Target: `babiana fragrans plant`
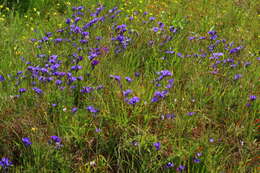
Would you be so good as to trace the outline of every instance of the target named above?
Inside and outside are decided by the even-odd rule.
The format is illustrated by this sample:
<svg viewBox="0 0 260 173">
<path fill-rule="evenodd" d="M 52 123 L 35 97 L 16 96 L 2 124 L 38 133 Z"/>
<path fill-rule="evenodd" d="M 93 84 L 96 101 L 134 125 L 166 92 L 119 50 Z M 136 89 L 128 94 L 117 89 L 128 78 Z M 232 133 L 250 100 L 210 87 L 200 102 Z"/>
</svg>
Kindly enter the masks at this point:
<svg viewBox="0 0 260 173">
<path fill-rule="evenodd" d="M 55 6 L 48 9 L 37 7 L 30 9 L 22 15 L 18 15 L 12 8 L 1 6 L 0 26 L 4 29 L 1 34 L 0 87 L 0 164 L 2 172 L 192 172 L 257 172 L 258 164 L 259 135 L 256 122 L 259 117 L 259 51 L 256 45 L 259 41 L 259 33 L 256 29 L 257 24 L 252 25 L 246 20 L 250 14 L 254 23 L 257 18 L 256 0 L 249 3 L 233 1 L 229 2 L 195 1 L 176 0 L 176 1 L 98 1 L 55 1 Z M 251 29 L 251 33 L 245 31 L 247 26 Z M 187 9 L 191 9 L 190 14 L 184 13 Z M 235 23 L 230 19 L 238 19 Z M 241 33 L 248 33 L 247 37 Z M 246 12 L 244 5 L 248 7 Z M 220 11 L 214 11 L 215 7 Z"/>
</svg>

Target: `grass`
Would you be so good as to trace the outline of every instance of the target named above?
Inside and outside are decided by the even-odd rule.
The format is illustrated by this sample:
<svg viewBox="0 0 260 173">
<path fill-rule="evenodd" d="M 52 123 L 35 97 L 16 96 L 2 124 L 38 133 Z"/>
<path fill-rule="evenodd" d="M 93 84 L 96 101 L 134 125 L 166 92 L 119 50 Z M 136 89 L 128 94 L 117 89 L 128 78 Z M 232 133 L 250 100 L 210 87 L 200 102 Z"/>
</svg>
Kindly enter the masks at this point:
<svg viewBox="0 0 260 173">
<path fill-rule="evenodd" d="M 183 172 L 259 172 L 259 131 L 257 123 L 259 119 L 259 51 L 260 5 L 257 0 L 246 1 L 184 0 L 168 1 L 145 0 L 137 1 L 81 1 L 28 1 L 30 5 L 18 10 L 16 6 L 4 4 L 0 7 L 0 25 L 2 29 L 0 37 L 0 112 L 0 158 L 7 158 L 13 163 L 5 167 L 2 159 L 0 171 L 17 172 L 179 172 L 183 167 Z M 85 6 L 83 15 L 76 25 L 82 28 L 94 18 L 93 14 L 102 3 L 105 7 L 97 16 L 106 16 L 104 21 L 99 21 L 86 29 L 85 37 L 71 25 L 75 20 L 73 7 Z M 108 13 L 114 6 L 119 6 L 114 12 Z M 69 25 L 65 23 L 67 18 L 73 19 Z M 127 96 L 124 92 L 128 89 L 133 91 Z M 124 77 L 130 77 L 133 81 L 127 81 Z M 62 28 L 64 32 L 55 32 Z M 168 30 L 173 25 L 175 30 Z M 126 24 L 125 32 L 122 24 Z M 172 87 L 170 79 L 174 80 Z M 155 20 L 149 20 L 153 16 Z M 57 59 L 52 55 L 58 55 Z"/>
</svg>

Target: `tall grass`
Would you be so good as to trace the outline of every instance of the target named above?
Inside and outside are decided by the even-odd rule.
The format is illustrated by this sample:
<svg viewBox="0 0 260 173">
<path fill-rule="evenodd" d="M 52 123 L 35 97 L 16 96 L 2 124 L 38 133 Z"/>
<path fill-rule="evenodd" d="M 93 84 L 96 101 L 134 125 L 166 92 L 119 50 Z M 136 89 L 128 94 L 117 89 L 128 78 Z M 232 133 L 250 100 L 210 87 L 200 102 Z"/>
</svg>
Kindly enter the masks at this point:
<svg viewBox="0 0 260 173">
<path fill-rule="evenodd" d="M 259 136 L 256 121 L 259 117 L 259 47 L 259 2 L 255 0 L 249 1 L 180 0 L 170 1 L 143 0 L 139 1 L 60 1 L 26 1 L 29 5 L 23 8 L 21 2 L 10 5 L 5 1 L 1 7 L 0 24 L 2 31 L 0 37 L 0 97 L 0 158 L 9 158 L 12 164 L 6 168 L 2 166 L 1 171 L 20 172 L 179 172 L 257 172 L 258 162 Z M 73 25 L 83 28 L 92 19 L 103 16 L 106 18 L 86 28 L 88 34 L 78 30 Z M 75 12 L 81 18 L 75 23 Z M 104 9 L 97 13 L 99 6 L 104 5 Z M 132 93 L 126 94 L 126 89 L 131 89 Z M 117 6 L 114 12 L 108 11 Z M 66 23 L 68 17 L 71 21 Z M 18 14 L 16 10 L 19 4 Z M 84 9 L 78 8 L 82 5 Z"/>
</svg>

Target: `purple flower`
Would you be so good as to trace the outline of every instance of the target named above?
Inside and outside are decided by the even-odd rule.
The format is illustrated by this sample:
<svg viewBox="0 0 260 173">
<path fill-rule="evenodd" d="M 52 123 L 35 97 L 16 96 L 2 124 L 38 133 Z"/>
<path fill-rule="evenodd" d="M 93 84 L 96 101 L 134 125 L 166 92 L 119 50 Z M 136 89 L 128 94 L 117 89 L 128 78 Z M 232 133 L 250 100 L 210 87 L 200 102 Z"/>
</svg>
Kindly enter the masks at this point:
<svg viewBox="0 0 260 173">
<path fill-rule="evenodd" d="M 76 17 L 75 19 L 75 23 L 76 23 L 82 19 L 80 17 Z"/>
<path fill-rule="evenodd" d="M 167 54 L 174 54 L 176 52 L 174 51 L 168 50 L 164 52 Z"/>
<path fill-rule="evenodd" d="M 127 31 L 126 27 L 128 27 L 124 24 L 120 25 L 119 24 L 116 28 L 116 31 L 118 31 L 122 34 Z"/>
<path fill-rule="evenodd" d="M 78 71 L 78 70 L 82 69 L 82 66 L 78 65 L 74 65 L 76 66 L 72 66 L 71 69 L 72 70 Z"/>
<path fill-rule="evenodd" d="M 132 94 L 132 90 L 128 89 L 124 91 L 123 90 L 123 94 L 125 97 L 128 96 L 131 92 Z"/>
<path fill-rule="evenodd" d="M 89 32 L 83 32 L 81 33 L 83 37 L 85 37 L 89 35 Z"/>
<path fill-rule="evenodd" d="M 161 81 L 164 77 L 168 76 L 172 76 L 172 73 L 170 71 L 166 70 L 162 70 L 162 71 L 156 73 L 160 75 L 156 80 L 157 81 Z"/>
<path fill-rule="evenodd" d="M 168 168 L 174 167 L 174 164 L 172 162 L 168 162 L 165 167 Z"/>
<path fill-rule="evenodd" d="M 197 158 L 198 157 L 202 156 L 202 154 L 203 153 L 199 152 L 197 153 L 196 154 Z"/>
<path fill-rule="evenodd" d="M 19 91 L 20 94 L 25 92 L 28 91 L 24 88 L 20 88 Z"/>
<path fill-rule="evenodd" d="M 160 100 L 158 99 L 161 99 L 165 97 L 167 94 L 168 92 L 169 91 L 165 90 L 161 92 L 159 91 L 155 91 L 154 96 L 151 101 L 152 102 L 156 102 Z"/>
<path fill-rule="evenodd" d="M 96 87 L 96 90 L 99 90 L 104 88 L 104 86 L 102 85 L 100 85 Z"/>
<path fill-rule="evenodd" d="M 79 108 L 76 107 L 72 108 L 71 112 L 74 113 L 75 113 L 79 110 L 77 109 Z"/>
<path fill-rule="evenodd" d="M 81 40 L 80 41 L 81 44 L 85 44 L 88 43 L 88 40 L 83 39 Z"/>
<path fill-rule="evenodd" d="M 249 67 L 247 66 L 251 65 L 251 62 L 245 62 L 244 65 L 245 67 Z"/>
<path fill-rule="evenodd" d="M 164 27 L 164 23 L 160 22 L 158 22 L 159 27 L 162 28 Z"/>
<path fill-rule="evenodd" d="M 135 77 L 139 77 L 140 75 L 140 73 L 139 72 L 135 72 Z"/>
<path fill-rule="evenodd" d="M 89 93 L 94 90 L 93 89 L 92 87 L 91 87 L 82 87 L 84 88 L 79 91 L 82 93 Z"/>
<path fill-rule="evenodd" d="M 154 148 L 155 147 L 157 151 L 160 150 L 161 144 L 160 142 L 157 142 L 153 143 Z"/>
<path fill-rule="evenodd" d="M 170 119 L 174 119 L 175 117 L 175 115 L 173 114 L 167 114 L 165 115 L 161 115 L 161 119 L 164 120 L 165 118 Z"/>
<path fill-rule="evenodd" d="M 218 53 L 213 53 L 214 58 L 215 57 L 224 56 L 224 53 L 220 52 Z"/>
<path fill-rule="evenodd" d="M 98 39 L 98 41 L 102 39 L 102 37 L 101 36 L 97 36 L 96 39 L 97 41 Z"/>
<path fill-rule="evenodd" d="M 130 83 L 131 81 L 132 83 L 132 79 L 129 77 L 125 77 L 126 81 Z"/>
<path fill-rule="evenodd" d="M 186 115 L 191 116 L 195 114 L 195 112 L 190 112 Z"/>
<path fill-rule="evenodd" d="M 168 76 L 172 76 L 172 73 L 168 70 L 163 70 L 159 72 L 156 74 L 160 74 L 164 77 Z"/>
<path fill-rule="evenodd" d="M 171 31 L 169 32 L 176 33 L 177 31 L 177 30 L 174 26 L 170 26 L 169 30 Z"/>
<path fill-rule="evenodd" d="M 93 60 L 91 63 L 92 68 L 93 68 L 98 64 L 99 64 L 100 61 L 96 60 Z"/>
<path fill-rule="evenodd" d="M 157 97 L 153 97 L 151 100 L 152 103 L 159 101 L 159 98 Z"/>
<path fill-rule="evenodd" d="M 27 137 L 24 137 L 23 139 L 22 137 L 22 141 L 27 148 L 29 146 L 33 143 L 29 140 L 31 139 Z"/>
<path fill-rule="evenodd" d="M 181 58 L 184 58 L 184 55 L 183 54 L 179 52 L 178 54 L 177 52 L 177 56 Z"/>
<path fill-rule="evenodd" d="M 87 109 L 87 110 L 92 113 L 98 113 L 100 111 L 96 109 L 92 106 L 89 106 L 85 108 Z"/>
<path fill-rule="evenodd" d="M 211 35 L 216 35 L 216 31 L 212 30 L 207 33 Z"/>
<path fill-rule="evenodd" d="M 71 23 L 71 19 L 69 18 L 66 19 L 66 24 L 70 24 Z"/>
<path fill-rule="evenodd" d="M 185 170 L 185 166 L 181 165 L 176 169 L 178 172 L 183 172 L 181 171 Z"/>
<path fill-rule="evenodd" d="M 217 35 L 213 35 L 209 38 L 212 40 L 216 40 L 218 36 Z"/>
<path fill-rule="evenodd" d="M 61 141 L 62 141 L 60 137 L 56 136 L 51 136 L 51 140 L 56 143 L 61 143 Z"/>
<path fill-rule="evenodd" d="M 64 86 L 59 87 L 60 90 L 62 91 L 67 87 Z"/>
<path fill-rule="evenodd" d="M 216 31 L 212 30 L 213 31 L 209 31 L 208 34 L 211 35 L 210 39 L 213 40 L 214 40 L 219 36 L 216 35 Z"/>
<path fill-rule="evenodd" d="M 167 119 L 174 119 L 175 117 L 175 115 L 173 114 L 167 114 L 165 115 Z"/>
<path fill-rule="evenodd" d="M 78 81 L 82 81 L 84 79 L 83 76 L 78 76 L 77 79 Z"/>
<path fill-rule="evenodd" d="M 41 94 L 42 92 L 42 90 L 36 87 L 31 88 L 38 94 Z"/>
<path fill-rule="evenodd" d="M 17 74 L 18 75 L 22 74 L 24 72 L 22 71 L 18 71 Z"/>
<path fill-rule="evenodd" d="M 166 88 L 168 88 L 168 89 L 172 88 L 172 87 L 174 83 L 174 79 L 169 79 L 168 81 L 168 85 L 167 83 Z"/>
<path fill-rule="evenodd" d="M 57 85 L 61 85 L 62 83 L 62 81 L 60 80 L 56 80 L 55 83 Z"/>
<path fill-rule="evenodd" d="M 96 128 L 95 130 L 97 133 L 101 132 L 101 129 L 100 128 Z"/>
<path fill-rule="evenodd" d="M 150 17 L 149 19 L 150 21 L 154 21 L 155 19 L 155 17 Z"/>
<path fill-rule="evenodd" d="M 74 85 L 70 86 L 70 89 L 75 89 L 76 87 L 77 86 Z"/>
<path fill-rule="evenodd" d="M 237 67 L 237 64 L 231 64 L 230 67 L 233 68 Z"/>
<path fill-rule="evenodd" d="M 36 42 L 38 40 L 34 38 L 33 39 L 32 37 L 31 42 Z"/>
<path fill-rule="evenodd" d="M 241 74 L 237 74 L 234 76 L 234 80 L 237 80 L 241 78 L 243 76 Z"/>
<path fill-rule="evenodd" d="M 0 82 L 6 81 L 5 80 L 4 76 L 0 75 Z"/>
<path fill-rule="evenodd" d="M 73 77 L 68 77 L 68 81 L 67 84 L 69 85 L 76 81 L 77 79 L 78 78 L 71 76 Z"/>
<path fill-rule="evenodd" d="M 160 98 L 164 98 L 168 92 L 169 91 L 165 90 L 161 92 L 160 91 L 156 91 L 154 94 L 154 96 Z"/>
<path fill-rule="evenodd" d="M 112 78 L 118 81 L 119 83 L 121 81 L 121 77 L 116 75 L 110 75 L 110 78 Z"/>
<path fill-rule="evenodd" d="M 202 40 L 207 38 L 205 36 L 201 36 L 200 38 L 199 36 L 199 40 Z"/>
<path fill-rule="evenodd" d="M 191 36 L 188 38 L 190 41 L 195 39 L 197 37 Z"/>
<path fill-rule="evenodd" d="M 139 142 L 135 141 L 134 142 L 133 140 L 132 145 L 137 146 L 139 145 Z"/>
<path fill-rule="evenodd" d="M 201 159 L 195 158 L 193 159 L 194 163 L 200 163 L 202 161 L 200 160 Z"/>
<path fill-rule="evenodd" d="M 241 46 L 231 49 L 229 53 L 231 54 L 239 52 L 239 51 L 244 47 Z"/>
<path fill-rule="evenodd" d="M 215 139 L 211 138 L 210 137 L 209 142 L 213 143 L 215 141 L 213 140 Z"/>
<path fill-rule="evenodd" d="M 252 101 L 256 100 L 257 97 L 255 95 L 251 95 L 249 98 L 251 102 Z"/>
<path fill-rule="evenodd" d="M 56 43 L 58 43 L 62 42 L 62 38 L 58 38 L 54 39 L 55 44 Z"/>
<path fill-rule="evenodd" d="M 139 102 L 140 102 L 140 98 L 135 96 L 133 97 L 132 98 L 128 100 L 128 104 L 133 105 L 134 105 Z"/>
<path fill-rule="evenodd" d="M 158 27 L 154 27 L 153 30 L 154 32 L 158 32 L 159 30 L 159 28 Z"/>
<path fill-rule="evenodd" d="M 3 169 L 7 169 L 9 167 L 13 165 L 11 161 L 9 161 L 9 159 L 5 157 L 3 157 L 0 161 L 0 165 Z"/>
<path fill-rule="evenodd" d="M 246 106 L 249 107 L 251 106 L 251 103 L 247 103 Z"/>
<path fill-rule="evenodd" d="M 55 107 L 58 105 L 54 103 L 53 102 L 52 106 Z"/>
</svg>

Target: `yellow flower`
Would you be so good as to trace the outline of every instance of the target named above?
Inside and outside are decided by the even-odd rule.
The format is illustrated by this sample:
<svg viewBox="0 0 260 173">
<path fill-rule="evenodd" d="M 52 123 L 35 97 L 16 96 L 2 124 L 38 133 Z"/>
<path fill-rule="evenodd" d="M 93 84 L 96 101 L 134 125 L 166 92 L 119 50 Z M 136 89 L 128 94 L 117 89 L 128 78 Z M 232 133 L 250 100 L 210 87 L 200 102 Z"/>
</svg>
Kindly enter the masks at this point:
<svg viewBox="0 0 260 173">
<path fill-rule="evenodd" d="M 30 129 L 33 131 L 33 132 L 37 130 L 38 129 L 34 127 Z"/>
<path fill-rule="evenodd" d="M 38 10 L 35 8 L 32 9 L 36 12 Z"/>
<path fill-rule="evenodd" d="M 6 9 L 8 12 L 10 10 L 7 6 Z"/>
<path fill-rule="evenodd" d="M 0 9 L 4 8 L 3 7 L 3 5 L 0 5 Z"/>
</svg>

